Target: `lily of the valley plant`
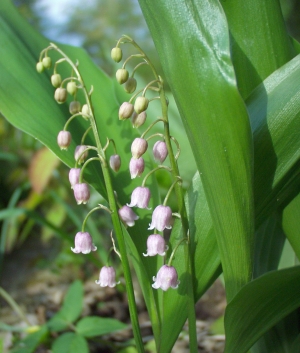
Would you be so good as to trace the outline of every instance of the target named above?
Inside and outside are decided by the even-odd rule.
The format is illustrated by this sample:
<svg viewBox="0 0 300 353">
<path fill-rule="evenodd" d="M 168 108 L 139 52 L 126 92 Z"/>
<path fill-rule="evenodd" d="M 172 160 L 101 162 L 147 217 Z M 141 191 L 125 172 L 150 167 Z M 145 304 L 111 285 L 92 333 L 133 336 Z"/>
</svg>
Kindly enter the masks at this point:
<svg viewBox="0 0 300 353">
<path fill-rule="evenodd" d="M 125 34 L 112 45 L 111 56 L 117 66 L 116 77 L 109 78 L 94 65 L 82 50 L 49 42 L 33 31 L 14 11 L 8 0 L 2 0 L 0 7 L 1 28 L 0 34 L 5 50 L 1 55 L 0 110 L 11 123 L 42 141 L 70 168 L 70 188 L 79 207 L 90 201 L 91 186 L 102 195 L 105 201 L 83 216 L 82 228 L 77 230 L 72 251 L 82 256 L 102 246 L 93 242 L 93 234 L 86 232 L 85 225 L 91 214 L 103 209 L 110 214 L 113 228 L 111 235 L 112 249 L 117 255 L 101 268 L 95 285 L 114 287 L 123 279 L 126 287 L 133 331 L 138 352 L 144 352 L 144 345 L 139 326 L 130 263 L 134 267 L 147 307 L 158 353 L 170 352 L 184 324 L 188 319 L 190 352 L 198 352 L 194 304 L 223 272 L 228 305 L 224 321 L 226 339 L 225 352 L 299 352 L 300 268 L 293 263 L 284 269 L 278 269 L 285 241 L 291 244 L 290 258 L 300 257 L 299 217 L 300 98 L 300 45 L 288 35 L 278 1 L 245 0 L 240 2 L 212 0 L 187 1 L 175 0 L 138 0 L 154 41 L 164 73 L 158 73 L 147 55 L 147 49 Z M 159 193 L 157 174 L 165 176 L 169 186 L 163 197 Z M 138 79 L 147 66 L 153 78 L 148 82 Z M 115 273 L 115 261 L 120 261 L 124 275 L 122 279 Z M 182 125 L 173 116 L 174 110 L 172 93 L 182 121 Z M 192 181 L 184 193 L 184 176 Z M 15 52 L 22 52 L 22 62 Z M 166 81 L 171 92 L 166 95 Z M 170 237 L 166 238 L 166 230 L 172 231 Z"/>
</svg>

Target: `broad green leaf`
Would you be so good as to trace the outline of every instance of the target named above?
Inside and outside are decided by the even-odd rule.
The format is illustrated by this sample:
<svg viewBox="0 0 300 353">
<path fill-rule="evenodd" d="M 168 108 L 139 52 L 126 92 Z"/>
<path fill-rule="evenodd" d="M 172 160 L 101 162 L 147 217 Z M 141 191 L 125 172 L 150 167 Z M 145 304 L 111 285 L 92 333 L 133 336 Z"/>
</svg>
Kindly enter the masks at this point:
<svg viewBox="0 0 300 353">
<path fill-rule="evenodd" d="M 30 334 L 20 341 L 17 346 L 10 352 L 13 353 L 32 353 L 36 351 L 36 349 L 41 342 L 45 339 L 48 334 L 48 330 L 46 324 L 39 329 L 39 330 L 35 332 Z"/>
<path fill-rule="evenodd" d="M 62 307 L 56 315 L 54 315 L 48 323 L 48 327 L 53 331 L 60 331 L 69 327 L 80 315 L 82 310 L 83 304 L 83 287 L 81 282 L 77 280 L 70 286 L 64 298 Z"/>
<path fill-rule="evenodd" d="M 299 260 L 300 258 L 300 203 L 300 194 L 298 194 L 289 204 L 284 210 L 283 215 L 283 228 L 286 235 L 296 254 Z"/>
<path fill-rule="evenodd" d="M 121 330 L 127 327 L 127 325 L 115 319 L 96 317 L 91 316 L 89 317 L 84 317 L 77 323 L 76 328 L 76 332 L 81 335 L 85 337 L 89 338 L 102 335 L 116 331 Z"/>
<path fill-rule="evenodd" d="M 295 186 L 297 175 L 299 168 L 299 140 L 295 131 L 299 131 L 300 127 L 300 94 L 299 90 L 300 68 L 300 57 L 299 55 L 288 63 L 276 71 L 271 75 L 260 85 L 253 91 L 246 101 L 248 111 L 251 118 L 251 125 L 253 133 L 254 142 L 254 186 L 255 202 L 257 218 L 257 225 L 261 224 L 271 212 L 280 206 L 285 205 L 287 200 L 290 200 L 299 192 Z"/>
<path fill-rule="evenodd" d="M 72 332 L 68 332 L 63 334 L 57 338 L 54 342 L 52 346 L 52 352 L 55 353 L 88 353 L 89 351 L 88 345 L 86 340 L 82 336 Z"/>
<path fill-rule="evenodd" d="M 233 352 L 246 353 L 251 346 L 256 342 L 261 335 L 294 310 L 300 305 L 300 284 L 299 280 L 300 272 L 300 266 L 297 267 L 270 272 L 245 285 L 235 297 L 228 305 L 226 310 L 225 317 L 226 338 L 225 353 Z"/>
<path fill-rule="evenodd" d="M 229 36 L 226 19 L 219 1 L 167 1 L 139 0 L 141 7 L 155 44 L 167 79 L 179 110 L 192 147 L 197 166 L 200 172 L 214 226 L 219 248 L 226 285 L 227 299 L 231 299 L 241 287 L 251 279 L 253 266 L 252 262 L 254 229 L 253 214 L 252 179 L 252 138 L 248 115 L 243 101 L 237 89 L 234 70 L 231 60 Z"/>
<path fill-rule="evenodd" d="M 279 0 L 246 0 L 240 1 L 224 0 L 219 3 L 221 3 L 226 15 L 230 32 L 232 59 L 237 79 L 239 90 L 245 99 L 256 86 L 257 86 L 274 71 L 283 65 L 295 56 L 295 51 L 293 47 L 292 42 L 288 35 L 282 14 Z"/>
</svg>

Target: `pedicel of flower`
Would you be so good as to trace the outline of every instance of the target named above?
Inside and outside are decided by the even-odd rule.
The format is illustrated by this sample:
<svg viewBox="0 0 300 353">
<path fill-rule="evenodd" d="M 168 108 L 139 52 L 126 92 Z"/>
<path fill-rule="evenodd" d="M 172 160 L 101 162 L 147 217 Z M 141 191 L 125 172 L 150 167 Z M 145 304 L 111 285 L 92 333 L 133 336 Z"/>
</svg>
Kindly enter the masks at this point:
<svg viewBox="0 0 300 353">
<path fill-rule="evenodd" d="M 152 256 L 159 255 L 163 256 L 165 255 L 167 250 L 168 250 L 168 246 L 165 244 L 165 240 L 164 239 L 161 235 L 157 234 L 151 234 L 147 239 L 147 253 L 145 254 L 143 253 L 144 256 Z"/>
<path fill-rule="evenodd" d="M 136 206 L 136 207 L 144 209 L 145 208 L 149 209 L 148 208 L 149 201 L 151 196 L 150 189 L 146 187 L 138 187 L 134 189 L 131 196 L 131 203 L 129 204 L 127 204 L 127 206 L 132 207 Z"/>
<path fill-rule="evenodd" d="M 145 164 L 144 159 L 141 157 L 137 159 L 135 158 L 131 158 L 129 166 L 130 176 L 131 174 L 131 179 L 133 179 L 137 177 L 138 176 L 142 176 L 140 175 L 144 172 Z"/>
<path fill-rule="evenodd" d="M 88 201 L 90 197 L 90 193 L 88 185 L 85 183 L 78 183 L 73 186 L 74 194 L 74 196 L 78 205 L 84 203 L 82 204 L 86 204 Z"/>
<path fill-rule="evenodd" d="M 163 163 L 165 160 L 168 154 L 168 151 L 166 143 L 163 141 L 158 141 L 154 144 L 153 149 L 153 153 L 155 160 L 159 162 L 159 163 Z"/>
<path fill-rule="evenodd" d="M 80 173 L 81 169 L 79 168 L 71 168 L 69 172 L 69 179 L 71 186 L 72 190 L 74 186 L 79 183 Z"/>
<path fill-rule="evenodd" d="M 170 287 L 174 289 L 177 289 L 180 282 L 178 279 L 178 275 L 176 270 L 173 266 L 163 265 L 158 272 L 156 278 L 154 275 L 153 278 L 154 284 L 153 282 L 152 287 L 156 289 L 160 288 L 164 291 L 168 290 Z"/>
<path fill-rule="evenodd" d="M 67 149 L 71 143 L 71 133 L 68 131 L 63 131 L 65 130 L 61 131 L 60 131 L 57 137 L 57 141 L 58 145 L 59 146 L 61 150 L 67 150 Z"/>
<path fill-rule="evenodd" d="M 75 247 L 70 249 L 75 253 L 80 253 L 87 254 L 91 252 L 92 251 L 96 251 L 97 249 L 97 247 L 93 244 L 91 235 L 87 232 L 78 232 L 75 237 Z"/>
<path fill-rule="evenodd" d="M 116 286 L 116 285 L 120 283 L 120 281 L 116 282 L 116 278 L 115 280 L 116 274 L 114 268 L 110 266 L 105 266 L 101 268 L 99 276 L 99 280 L 96 280 L 95 283 L 100 285 L 102 287 L 107 287 L 107 286 L 112 288 Z"/>
<path fill-rule="evenodd" d="M 163 231 L 165 228 L 170 229 L 172 228 L 171 224 L 172 218 L 172 211 L 170 207 L 169 206 L 159 205 L 154 210 L 152 216 L 152 221 L 148 228 L 149 230 L 153 229 L 157 229 L 159 231 Z"/>
<path fill-rule="evenodd" d="M 126 205 L 125 205 L 119 209 L 118 212 L 121 219 L 123 223 L 130 227 L 134 226 L 135 225 L 135 221 L 140 218 L 135 214 L 131 208 Z"/>
</svg>

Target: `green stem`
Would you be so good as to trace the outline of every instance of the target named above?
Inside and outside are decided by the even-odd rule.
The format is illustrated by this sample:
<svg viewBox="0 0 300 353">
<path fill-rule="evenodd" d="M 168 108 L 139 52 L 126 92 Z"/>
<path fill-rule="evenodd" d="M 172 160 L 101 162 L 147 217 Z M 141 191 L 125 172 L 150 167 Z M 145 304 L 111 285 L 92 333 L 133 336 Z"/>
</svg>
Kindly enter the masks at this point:
<svg viewBox="0 0 300 353">
<path fill-rule="evenodd" d="M 111 215 L 114 228 L 118 243 L 125 280 L 128 299 L 129 309 L 131 319 L 132 327 L 136 345 L 139 352 L 144 353 L 144 348 L 139 325 L 137 309 L 134 294 L 133 285 L 125 241 L 123 231 L 118 214 L 118 210 L 114 194 L 114 190 L 106 157 L 101 144 L 91 102 L 90 96 L 86 89 L 85 85 L 77 68 L 73 63 L 55 44 L 51 44 L 66 60 L 74 70 L 81 83 L 86 102 L 88 106 L 92 116 L 90 120 L 96 144 L 98 155 L 100 159 L 107 192 L 109 207 L 112 212 Z"/>
</svg>

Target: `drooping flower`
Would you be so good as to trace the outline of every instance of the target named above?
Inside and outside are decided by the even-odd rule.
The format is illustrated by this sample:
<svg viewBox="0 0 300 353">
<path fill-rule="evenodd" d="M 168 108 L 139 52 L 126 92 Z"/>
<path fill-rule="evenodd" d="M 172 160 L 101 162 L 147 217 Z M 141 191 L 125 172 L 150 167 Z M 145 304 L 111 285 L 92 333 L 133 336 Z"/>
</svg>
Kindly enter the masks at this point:
<svg viewBox="0 0 300 353">
<path fill-rule="evenodd" d="M 125 224 L 130 227 L 134 226 L 135 225 L 135 221 L 140 218 L 133 212 L 133 211 L 131 208 L 126 205 L 125 205 L 119 209 L 118 212 L 120 217 L 124 224 Z"/>
<path fill-rule="evenodd" d="M 78 205 L 82 203 L 85 204 L 87 203 L 90 197 L 90 193 L 88 185 L 85 183 L 78 183 L 73 186 L 74 194 L 74 196 Z"/>
<path fill-rule="evenodd" d="M 67 150 L 67 149 L 71 143 L 71 133 L 68 131 L 62 130 L 64 131 L 60 131 L 57 137 L 57 141 L 58 145 L 59 146 L 61 150 Z"/>
<path fill-rule="evenodd" d="M 138 114 L 146 110 L 148 106 L 149 102 L 149 101 L 146 97 L 140 96 L 141 97 L 137 97 L 134 104 L 134 109 L 137 114 Z"/>
<path fill-rule="evenodd" d="M 81 169 L 79 168 L 71 168 L 69 172 L 69 179 L 71 186 L 72 190 L 74 186 L 79 183 L 80 173 Z"/>
<path fill-rule="evenodd" d="M 147 113 L 145 111 L 138 114 L 135 111 L 133 114 L 131 119 L 133 127 L 136 128 L 140 127 L 141 126 L 145 123 L 147 117 Z"/>
<path fill-rule="evenodd" d="M 119 155 L 115 154 L 110 157 L 110 166 L 113 171 L 117 172 L 120 168 L 121 164 L 121 160 Z"/>
<path fill-rule="evenodd" d="M 165 255 L 167 250 L 168 250 L 168 246 L 165 244 L 165 240 L 164 239 L 161 235 L 157 234 L 153 234 L 149 236 L 147 240 L 147 253 L 145 254 L 143 253 L 144 256 L 152 256 L 159 255 L 163 256 Z"/>
<path fill-rule="evenodd" d="M 71 248 L 71 250 L 75 253 L 80 253 L 87 254 L 91 252 L 92 251 L 96 251 L 97 249 L 97 247 L 93 244 L 91 235 L 87 232 L 78 232 L 75 237 L 75 248 Z"/>
<path fill-rule="evenodd" d="M 156 278 L 154 275 L 153 278 L 154 284 L 153 282 L 152 287 L 156 289 L 160 288 L 165 291 L 171 287 L 171 288 L 176 289 L 180 283 L 178 279 L 178 275 L 176 270 L 173 266 L 163 265 L 158 272 Z"/>
<path fill-rule="evenodd" d="M 131 196 L 131 203 L 129 204 L 127 204 L 127 206 L 132 207 L 136 206 L 139 208 L 148 208 L 148 206 L 151 195 L 149 188 L 145 187 L 138 187 L 134 189 Z"/>
<path fill-rule="evenodd" d="M 64 103 L 67 99 L 67 90 L 65 88 L 59 87 L 55 90 L 54 97 L 54 99 L 60 104 Z"/>
<path fill-rule="evenodd" d="M 137 159 L 135 158 L 131 158 L 129 166 L 130 176 L 131 174 L 131 179 L 137 178 L 136 177 L 141 175 L 144 171 L 145 165 L 144 159 L 141 157 Z"/>
<path fill-rule="evenodd" d="M 116 275 L 114 268 L 110 266 L 105 266 L 101 268 L 99 276 L 99 280 L 96 280 L 95 283 L 100 285 L 102 287 L 112 287 L 110 288 L 117 286 L 115 285 L 120 283 L 120 281 L 118 282 L 117 283 L 115 279 Z"/>
<path fill-rule="evenodd" d="M 145 139 L 141 138 L 135 138 L 133 142 L 132 141 L 131 149 L 132 157 L 136 159 L 140 158 L 146 151 L 148 147 L 148 143 Z"/>
<path fill-rule="evenodd" d="M 72 101 L 71 103 L 70 101 L 69 110 L 70 114 L 72 114 L 72 115 L 80 112 L 81 110 L 81 105 L 79 101 Z"/>
<path fill-rule="evenodd" d="M 152 215 L 152 219 L 151 224 L 150 224 L 148 229 L 150 230 L 155 228 L 160 231 L 163 231 L 165 228 L 170 229 L 172 228 L 171 224 L 172 216 L 172 211 L 170 207 L 168 206 L 158 205 L 154 210 Z"/>
<path fill-rule="evenodd" d="M 130 118 L 134 111 L 134 107 L 133 104 L 127 102 L 123 102 L 119 109 L 119 119 L 121 120 L 125 120 Z"/>
<path fill-rule="evenodd" d="M 74 157 L 76 162 L 77 160 L 78 162 L 78 164 L 82 164 L 84 162 L 88 155 L 88 151 L 86 151 L 87 147 L 88 146 L 82 145 L 78 145 L 75 150 Z"/>
<path fill-rule="evenodd" d="M 165 160 L 168 154 L 168 152 L 166 144 L 164 141 L 158 141 L 154 144 L 153 149 L 153 153 L 155 160 L 159 162 L 159 163 L 163 163 Z"/>
</svg>

